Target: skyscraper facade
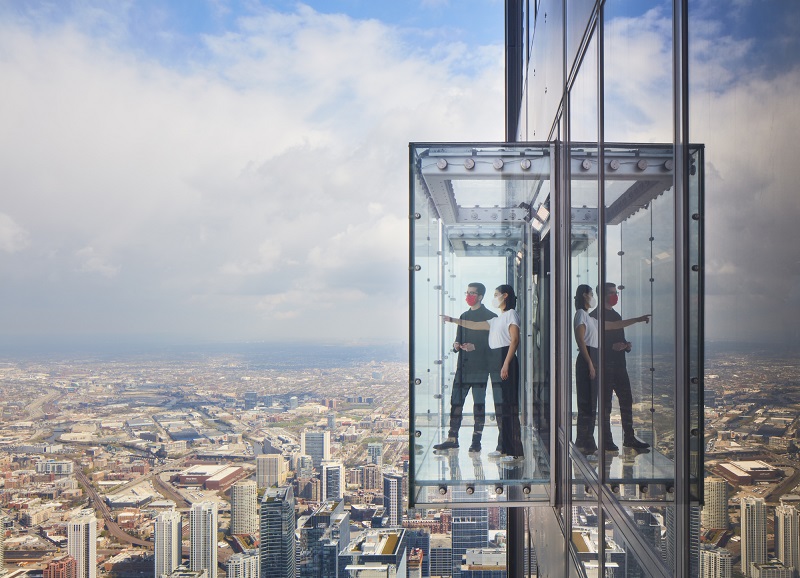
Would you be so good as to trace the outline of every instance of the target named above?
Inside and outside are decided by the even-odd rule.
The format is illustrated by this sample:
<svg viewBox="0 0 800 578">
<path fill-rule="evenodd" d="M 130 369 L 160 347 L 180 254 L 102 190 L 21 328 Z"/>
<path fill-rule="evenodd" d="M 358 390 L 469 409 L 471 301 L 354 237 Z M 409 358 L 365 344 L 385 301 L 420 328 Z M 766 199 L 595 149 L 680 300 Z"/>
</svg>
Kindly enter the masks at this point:
<svg viewBox="0 0 800 578">
<path fill-rule="evenodd" d="M 49 561 L 43 570 L 43 578 L 77 578 L 77 563 L 74 557 L 67 555 Z"/>
<path fill-rule="evenodd" d="M 775 508 L 775 557 L 786 566 L 794 568 L 794 576 L 796 577 L 800 568 L 800 518 L 796 506 L 792 504 L 783 503 Z"/>
<path fill-rule="evenodd" d="M 295 537 L 296 525 L 294 507 L 295 501 L 291 486 L 269 488 L 264 495 L 261 503 L 260 522 L 260 543 L 259 547 L 260 561 L 260 578 L 296 578 Z"/>
<path fill-rule="evenodd" d="M 301 454 L 308 455 L 312 458 L 314 467 L 319 467 L 322 461 L 330 460 L 330 431 L 309 431 L 302 432 L 301 439 Z"/>
<path fill-rule="evenodd" d="M 395 473 L 387 472 L 383 474 L 383 495 L 384 505 L 390 526 L 400 526 L 402 522 L 403 508 L 403 495 L 402 490 L 403 476 Z"/>
<path fill-rule="evenodd" d="M 339 500 L 343 498 L 345 481 L 344 474 L 344 467 L 342 463 L 331 461 L 323 461 L 321 464 L 321 471 L 322 493 L 324 500 Z"/>
<path fill-rule="evenodd" d="M 256 483 L 259 488 L 265 488 L 277 485 L 283 485 L 286 481 L 288 470 L 286 461 L 281 454 L 261 454 L 256 457 Z"/>
<path fill-rule="evenodd" d="M 217 571 L 218 549 L 217 545 L 218 523 L 218 511 L 217 504 L 213 502 L 200 502 L 192 504 L 190 512 L 190 569 L 194 571 L 206 570 L 209 578 L 217 578 Z"/>
<path fill-rule="evenodd" d="M 379 468 L 382 466 L 383 444 L 380 442 L 370 442 L 367 447 L 368 463 L 377 465 Z"/>
<path fill-rule="evenodd" d="M 460 578 L 463 558 L 468 550 L 487 548 L 489 537 L 488 508 L 461 508 L 453 510 L 451 526 L 452 530 L 452 578 Z M 488 491 L 485 486 L 480 488 L 476 488 L 474 493 L 471 497 L 480 502 L 488 502 Z M 454 499 L 460 499 L 466 501 L 467 495 L 464 490 L 454 490 Z"/>
<path fill-rule="evenodd" d="M 96 578 L 97 564 L 97 522 L 94 509 L 85 509 L 68 522 L 68 553 L 75 559 L 77 567 L 77 578 Z"/>
<path fill-rule="evenodd" d="M 764 499 L 748 496 L 741 499 L 740 503 L 741 537 L 741 568 L 745 578 L 752 578 L 751 563 L 761 564 L 767 562 L 767 511 Z"/>
<path fill-rule="evenodd" d="M 226 563 L 226 570 L 227 578 L 258 578 L 259 572 L 259 561 L 257 552 L 253 550 L 248 551 L 235 554 L 228 559 Z"/>
<path fill-rule="evenodd" d="M 163 575 L 169 574 L 182 565 L 182 531 L 181 514 L 174 510 L 159 513 L 154 522 L 154 558 L 155 578 L 159 578 Z"/>
<path fill-rule="evenodd" d="M 718 477 L 709 477 L 704 480 L 705 504 L 702 511 L 702 524 L 705 529 L 727 529 L 729 524 L 728 507 L 728 484 L 726 480 Z"/>
<path fill-rule="evenodd" d="M 732 562 L 730 552 L 726 549 L 709 546 L 703 546 L 700 551 L 700 571 L 699 578 L 732 578 Z"/>
<path fill-rule="evenodd" d="M 703 467 L 703 231 L 704 213 L 703 148 L 689 139 L 689 62 L 703 62 L 703 48 L 689 59 L 689 6 L 698 2 L 506 0 L 505 139 L 499 143 L 412 143 L 409 275 L 411 320 L 410 384 L 412 401 L 409 446 L 411 507 L 450 502 L 457 518 L 459 486 L 477 490 L 485 481 L 469 473 L 463 449 L 446 462 L 431 449 L 447 434 L 447 416 L 461 418 L 448 404 L 447 375 L 457 375 L 457 361 L 448 344 L 461 328 L 461 295 L 471 278 L 464 271 L 496 269 L 495 277 L 514 288 L 520 321 L 520 400 L 520 412 L 525 447 L 526 471 L 551 490 L 540 495 L 549 504 L 531 504 L 537 493 L 518 475 L 491 488 L 508 506 L 509 574 L 521 576 L 526 517 L 542 575 L 624 575 L 618 544 L 648 577 L 697 576 Z M 574 295 L 587 296 L 586 288 L 597 294 L 599 331 L 610 331 L 605 316 L 625 315 L 632 323 L 623 340 L 598 335 L 599 361 L 609 366 L 597 372 L 598 405 L 589 443 L 578 445 L 574 417 L 587 401 L 578 380 Z M 588 513 L 598 551 L 578 561 L 573 550 L 573 504 Z M 645 534 L 629 510 L 636 499 L 647 503 L 651 514 Z M 619 65 L 623 63 L 659 71 L 657 81 Z M 663 457 L 664 470 L 645 472 L 645 465 Z M 668 528 L 654 541 L 655 522 Z M 611 526 L 620 543 L 605 539 Z M 493 254 L 486 251 L 486 236 L 492 237 Z M 703 95 L 710 86 L 701 71 Z"/>
<path fill-rule="evenodd" d="M 258 535 L 259 523 L 257 503 L 257 485 L 255 481 L 249 480 L 236 482 L 231 488 L 231 534 L 238 535 L 245 534 Z"/>
</svg>

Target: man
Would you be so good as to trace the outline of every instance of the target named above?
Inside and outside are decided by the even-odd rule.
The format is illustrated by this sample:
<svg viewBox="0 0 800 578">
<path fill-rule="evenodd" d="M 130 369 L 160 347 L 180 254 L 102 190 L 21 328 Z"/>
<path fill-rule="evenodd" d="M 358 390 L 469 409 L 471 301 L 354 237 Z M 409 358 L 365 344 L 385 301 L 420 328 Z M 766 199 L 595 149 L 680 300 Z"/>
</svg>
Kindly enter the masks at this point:
<svg viewBox="0 0 800 578">
<path fill-rule="evenodd" d="M 437 450 L 459 448 L 458 435 L 462 420 L 464 402 L 470 390 L 472 390 L 474 414 L 474 429 L 469 452 L 479 452 L 481 448 L 481 440 L 485 422 L 485 400 L 487 383 L 492 354 L 488 344 L 488 332 L 458 326 L 453 351 L 458 353 L 457 367 L 451 394 L 450 422 L 447 440 L 432 447 Z M 482 283 L 469 283 L 465 298 L 470 309 L 461 314 L 460 319 L 471 321 L 487 321 L 498 316 L 481 304 L 487 290 Z"/>
<path fill-rule="evenodd" d="M 632 396 L 631 386 L 626 366 L 626 354 L 632 350 L 632 344 L 625 339 L 624 327 L 628 326 L 640 321 L 649 322 L 649 315 L 626 320 L 614 309 L 619 297 L 616 284 L 610 282 L 605 284 L 604 299 L 604 328 L 602 332 L 604 352 L 603 377 L 604 381 L 603 410 L 604 445 L 606 451 L 618 451 L 618 446 L 614 443 L 610 425 L 610 414 L 612 406 L 612 393 L 616 393 L 619 402 L 623 434 L 623 446 L 639 450 L 650 448 L 649 444 L 636 438 L 633 425 Z M 599 317 L 597 308 L 589 314 L 595 318 Z M 601 294 L 598 286 L 597 295 Z"/>
</svg>

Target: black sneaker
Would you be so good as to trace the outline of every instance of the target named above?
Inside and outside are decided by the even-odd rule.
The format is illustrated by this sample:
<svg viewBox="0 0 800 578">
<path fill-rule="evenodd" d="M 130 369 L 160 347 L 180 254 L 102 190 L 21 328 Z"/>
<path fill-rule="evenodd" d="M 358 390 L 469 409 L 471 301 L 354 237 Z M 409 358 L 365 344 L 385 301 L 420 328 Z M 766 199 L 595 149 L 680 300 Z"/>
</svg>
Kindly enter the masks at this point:
<svg viewBox="0 0 800 578">
<path fill-rule="evenodd" d="M 606 441 L 605 442 L 605 448 L 604 446 L 605 451 L 610 452 L 615 452 L 619 451 L 619 447 L 612 441 L 614 440 L 608 440 Z"/>
<path fill-rule="evenodd" d="M 623 443 L 623 446 L 629 448 L 640 450 L 650 448 L 650 444 L 649 444 L 634 437 L 630 438 L 626 438 Z"/>
<path fill-rule="evenodd" d="M 472 453 L 476 453 L 480 452 L 482 448 L 481 445 L 480 441 L 477 441 L 473 440 L 468 450 L 468 452 Z"/>
<path fill-rule="evenodd" d="M 452 438 L 448 438 L 443 442 L 432 447 L 436 450 L 440 450 L 455 449 L 459 448 L 458 441 Z"/>
</svg>

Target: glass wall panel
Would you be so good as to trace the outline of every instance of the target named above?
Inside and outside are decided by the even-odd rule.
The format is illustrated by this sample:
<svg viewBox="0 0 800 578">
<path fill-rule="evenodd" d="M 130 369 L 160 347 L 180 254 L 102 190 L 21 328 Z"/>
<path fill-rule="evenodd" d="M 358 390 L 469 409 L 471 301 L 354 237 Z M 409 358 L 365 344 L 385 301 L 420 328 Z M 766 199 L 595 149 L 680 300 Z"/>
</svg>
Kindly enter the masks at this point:
<svg viewBox="0 0 800 578">
<path fill-rule="evenodd" d="M 505 146 L 458 145 L 415 145 L 411 147 L 413 238 L 411 271 L 414 296 L 411 315 L 413 362 L 412 430 L 415 443 L 411 472 L 411 502 L 423 504 L 501 502 L 506 503 L 548 500 L 547 496 L 534 486 L 549 483 L 549 462 L 541 431 L 550 424 L 540 422 L 544 413 L 536 405 L 543 399 L 541 371 L 531 366 L 541 359 L 542 324 L 543 315 L 532 295 L 538 276 L 534 263 L 541 259 L 538 241 L 549 220 L 540 209 L 550 194 L 550 149 L 542 146 Z M 508 343 L 516 344 L 516 355 L 509 353 Z M 495 322 L 504 330 L 490 329 Z"/>
<path fill-rule="evenodd" d="M 598 339 L 597 322 L 588 315 L 596 306 L 595 287 L 598 283 L 598 231 L 599 225 L 597 171 L 597 149 L 590 146 L 573 148 L 570 152 L 570 198 L 571 212 L 569 221 L 570 231 L 570 295 L 574 297 L 570 301 L 573 322 L 570 328 L 572 357 L 570 387 L 571 412 L 574 422 L 571 438 L 579 452 L 588 457 L 594 457 L 597 451 L 598 439 L 596 430 L 597 420 L 598 380 Z"/>
<path fill-rule="evenodd" d="M 566 14 L 565 21 L 566 25 L 567 51 L 566 57 L 567 69 L 570 70 L 574 68 L 584 37 L 586 34 L 595 9 L 596 0 L 572 0 L 566 3 Z"/>
<path fill-rule="evenodd" d="M 604 41 L 604 126 L 606 142 L 671 142 L 673 138 L 672 109 L 672 3 L 661 0 L 605 0 L 603 11 Z"/>
<path fill-rule="evenodd" d="M 570 137 L 572 141 L 589 142 L 598 142 L 599 117 L 598 104 L 599 100 L 598 91 L 597 62 L 597 41 L 594 35 L 586 51 L 580 71 L 576 77 L 570 92 Z"/>
<path fill-rule="evenodd" d="M 561 102 L 564 81 L 563 66 L 563 8 L 561 0 L 541 0 L 533 25 L 533 43 L 536 47 L 531 53 L 528 69 L 527 80 L 528 136 L 532 140 L 549 138 L 551 129 L 554 125 Z"/>
<path fill-rule="evenodd" d="M 669 483 L 674 479 L 674 412 L 670 411 L 674 398 L 675 331 L 674 242 L 673 154 L 671 147 L 642 145 L 638 147 L 606 148 L 604 160 L 605 236 L 606 285 L 598 300 L 603 306 L 604 325 L 602 331 L 604 397 L 601 408 L 607 447 L 613 450 L 608 482 L 618 484 L 628 481 L 634 484 L 650 481 Z"/>
</svg>

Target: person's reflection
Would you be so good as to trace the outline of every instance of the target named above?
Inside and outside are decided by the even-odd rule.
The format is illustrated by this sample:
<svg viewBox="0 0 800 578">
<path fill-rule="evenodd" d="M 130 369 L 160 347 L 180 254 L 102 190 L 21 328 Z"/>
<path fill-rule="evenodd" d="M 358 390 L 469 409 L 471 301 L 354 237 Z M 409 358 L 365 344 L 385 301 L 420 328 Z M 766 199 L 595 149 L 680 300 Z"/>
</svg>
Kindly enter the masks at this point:
<svg viewBox="0 0 800 578">
<path fill-rule="evenodd" d="M 486 332 L 469 328 L 461 325 L 457 328 L 453 351 L 458 353 L 457 367 L 451 393 L 449 430 L 447 440 L 433 446 L 435 450 L 447 450 L 459 447 L 458 436 L 463 414 L 463 407 L 468 393 L 472 390 L 474 417 L 474 428 L 469 452 L 480 452 L 482 435 L 485 423 L 485 400 L 491 353 Z M 460 315 L 460 319 L 478 322 L 484 321 L 498 317 L 481 303 L 486 291 L 485 285 L 478 283 L 470 283 L 467 288 L 466 299 L 469 309 Z"/>
<path fill-rule="evenodd" d="M 619 451 L 618 446 L 614 443 L 610 425 L 610 414 L 612 406 L 612 393 L 616 392 L 620 408 L 624 447 L 642 450 L 649 448 L 649 444 L 636 438 L 633 425 L 632 396 L 631 386 L 626 366 L 626 354 L 631 351 L 632 344 L 626 340 L 624 328 L 639 322 L 649 323 L 650 315 L 646 314 L 639 317 L 624 320 L 614 307 L 618 302 L 618 293 L 616 284 L 608 282 L 605 286 L 604 297 L 604 322 L 603 339 L 604 355 L 603 378 L 604 382 L 603 413 L 604 443 L 606 451 Z M 589 314 L 597 320 L 598 308 Z"/>
<path fill-rule="evenodd" d="M 519 417 L 519 366 L 516 354 L 520 338 L 520 319 L 515 309 L 517 299 L 512 286 L 503 284 L 497 287 L 494 293 L 493 305 L 502 311 L 500 315 L 485 321 L 474 321 L 446 316 L 442 316 L 444 321 L 454 323 L 465 328 L 488 332 L 488 344 L 491 349 L 500 353 L 500 357 L 495 362 L 499 369 L 495 368 L 490 371 L 492 378 L 493 394 L 496 390 L 494 385 L 499 382 L 500 386 L 500 401 L 495 394 L 495 405 L 499 435 L 498 451 L 505 457 L 516 459 L 523 457 L 523 450 Z"/>
<path fill-rule="evenodd" d="M 574 304 L 576 311 L 573 322 L 575 338 L 579 351 L 575 368 L 575 375 L 577 406 L 577 416 L 575 446 L 583 453 L 589 455 L 594 453 L 598 450 L 594 437 L 598 393 L 597 389 L 596 368 L 598 356 L 598 336 L 596 320 L 587 313 L 597 305 L 590 285 L 580 284 L 577 289 L 574 299 Z"/>
</svg>

